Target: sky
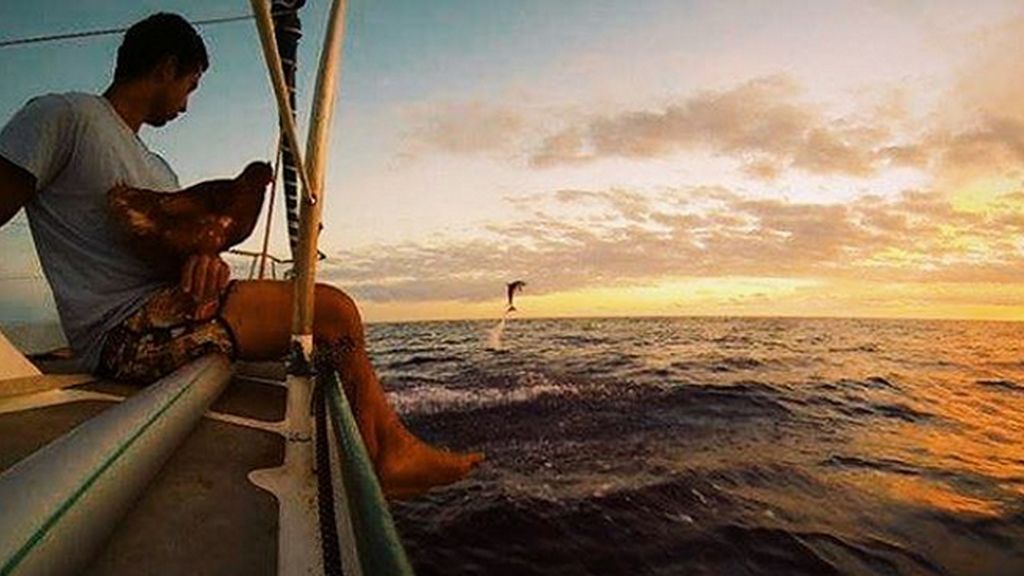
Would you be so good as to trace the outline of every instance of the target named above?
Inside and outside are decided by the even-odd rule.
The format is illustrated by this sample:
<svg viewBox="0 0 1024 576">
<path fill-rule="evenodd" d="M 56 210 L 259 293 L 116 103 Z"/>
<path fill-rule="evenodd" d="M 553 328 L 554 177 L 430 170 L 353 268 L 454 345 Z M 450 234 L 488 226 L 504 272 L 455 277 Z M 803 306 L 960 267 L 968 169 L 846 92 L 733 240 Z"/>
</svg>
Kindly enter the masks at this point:
<svg viewBox="0 0 1024 576">
<path fill-rule="evenodd" d="M 1024 4 L 1002 0 L 716 1 L 493 0 L 353 0 L 350 9 L 326 184 L 319 278 L 352 293 L 368 321 L 499 317 L 504 310 L 504 283 L 520 278 L 528 283 L 517 303 L 519 317 L 650 315 L 818 316 L 1024 320 Z M 276 110 L 252 21 L 201 27 L 213 61 L 184 117 L 159 130 L 144 128 L 142 138 L 174 166 L 184 184 L 236 174 L 249 160 L 273 158 L 276 142 Z M 109 36 L 0 49 L 0 123 L 35 94 L 73 90 L 101 92 L 109 82 L 119 37 Z M 40 0 L 0 4 L 0 39 L 125 26 L 157 10 L 173 10 L 194 20 L 246 14 L 249 3 L 206 0 L 166 3 L 144 0 L 90 3 Z M 22 216 L 0 230 L 0 322 L 34 321 L 55 316 Z M 310 0 L 302 13 L 304 34 L 299 57 L 299 126 L 304 134 L 328 3 Z M 281 204 L 275 206 L 271 252 L 288 257 Z M 257 250 L 261 239 L 253 237 L 242 246 Z"/>
</svg>

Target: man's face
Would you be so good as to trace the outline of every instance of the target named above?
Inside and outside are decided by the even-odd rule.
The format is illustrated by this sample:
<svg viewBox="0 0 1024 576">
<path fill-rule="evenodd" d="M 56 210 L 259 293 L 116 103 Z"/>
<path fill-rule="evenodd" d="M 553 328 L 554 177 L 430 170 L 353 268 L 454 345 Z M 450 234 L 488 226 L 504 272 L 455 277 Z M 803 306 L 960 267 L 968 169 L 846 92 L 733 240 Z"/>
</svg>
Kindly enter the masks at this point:
<svg viewBox="0 0 1024 576">
<path fill-rule="evenodd" d="M 186 111 L 189 97 L 193 91 L 197 89 L 202 72 L 198 70 L 177 75 L 176 65 L 171 72 L 159 75 L 157 81 L 149 116 L 146 121 L 148 124 L 159 127 L 164 125 Z"/>
</svg>

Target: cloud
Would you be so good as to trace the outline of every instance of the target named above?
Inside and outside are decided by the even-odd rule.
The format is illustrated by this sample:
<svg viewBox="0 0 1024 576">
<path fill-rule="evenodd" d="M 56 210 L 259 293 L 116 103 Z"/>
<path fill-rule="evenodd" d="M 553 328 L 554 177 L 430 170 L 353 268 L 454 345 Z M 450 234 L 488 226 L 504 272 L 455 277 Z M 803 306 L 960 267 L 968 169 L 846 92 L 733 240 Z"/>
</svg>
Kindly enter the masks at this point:
<svg viewBox="0 0 1024 576">
<path fill-rule="evenodd" d="M 910 168 L 929 173 L 938 181 L 951 186 L 968 179 L 1024 167 L 1024 48 L 1019 31 L 1024 27 L 1024 15 L 990 27 L 963 41 L 963 50 L 950 52 L 949 66 L 960 66 L 949 87 L 926 84 L 914 70 L 909 71 L 905 81 L 891 86 L 864 86 L 846 101 L 822 102 L 811 99 L 800 80 L 783 73 L 751 78 L 720 89 L 681 94 L 669 102 L 615 106 L 606 102 L 577 103 L 569 109 L 535 101 L 436 103 L 420 109 L 411 119 L 411 141 L 422 151 L 464 155 L 499 154 L 510 162 L 539 169 L 584 165 L 611 159 L 662 159 L 685 153 L 707 153 L 735 160 L 738 170 L 754 180 L 775 181 L 790 172 L 863 178 L 882 176 L 889 168 Z"/>
<path fill-rule="evenodd" d="M 931 156 L 930 151 L 925 147 L 920 144 L 905 144 L 881 147 L 877 152 L 878 156 L 892 166 L 899 167 L 924 168 L 929 164 Z"/>
<path fill-rule="evenodd" d="M 1020 32 L 1024 25 L 1024 13 L 1018 17 L 1006 20 L 998 25 L 982 31 L 969 41 L 976 52 L 961 66 L 947 105 L 951 112 L 961 111 L 960 117 L 970 118 L 977 112 L 1024 121 L 1024 49 Z M 950 114 L 953 119 L 958 116 Z"/>
<path fill-rule="evenodd" d="M 647 282 L 658 278 L 723 276 L 821 278 L 850 283 L 904 283 L 917 286 L 979 284 L 1007 287 L 1001 294 L 1019 295 L 1010 288 L 1024 281 L 1024 92 L 1024 55 L 1019 32 L 1023 17 L 981 38 L 974 58 L 966 60 L 956 81 L 933 108 L 913 110 L 909 102 L 935 101 L 912 92 L 913 84 L 891 90 L 878 102 L 845 115 L 834 114 L 826 104 L 811 101 L 796 80 L 783 75 L 755 78 L 722 90 L 697 92 L 663 104 L 565 115 L 531 114 L 514 105 L 502 109 L 480 105 L 438 106 L 419 123 L 418 138 L 423 144 L 450 154 L 499 153 L 537 169 L 587 165 L 610 159 L 661 159 L 688 152 L 710 153 L 735 160 L 738 169 L 754 180 L 771 181 L 794 171 L 822 175 L 886 178 L 888 169 L 911 168 L 933 177 L 926 188 L 888 196 L 865 194 L 847 203 L 814 203 L 749 197 L 722 187 L 674 189 L 657 196 L 621 189 L 561 189 L 512 201 L 526 216 L 520 221 L 490 225 L 481 239 L 418 245 L 387 246 L 374 255 L 340 254 L 327 271 L 363 297 L 384 301 L 431 299 L 479 300 L 493 297 L 497 285 L 512 277 L 528 277 L 534 294 Z M 965 212 L 964 197 L 986 195 L 982 208 Z"/>
<path fill-rule="evenodd" d="M 802 88 L 788 76 L 778 75 L 753 79 L 727 90 L 702 92 L 659 109 L 627 110 L 589 117 L 579 110 L 541 110 L 518 104 L 486 104 L 478 101 L 435 103 L 418 107 L 409 113 L 408 123 L 413 126 L 408 134 L 409 156 L 433 152 L 461 155 L 496 154 L 540 168 L 585 164 L 607 158 L 651 159 L 665 157 L 684 151 L 702 150 L 738 159 L 745 172 L 760 179 L 773 179 L 789 168 L 817 174 L 870 175 L 887 159 L 877 153 L 889 134 L 870 123 L 853 124 L 841 118 L 828 118 L 820 107 L 802 99 Z"/>
<path fill-rule="evenodd" d="M 636 110 L 598 117 L 568 127 L 545 138 L 531 158 L 532 166 L 544 167 L 616 157 L 640 159 L 663 157 L 683 151 L 702 149 L 741 160 L 748 175 L 769 179 L 777 177 L 784 168 L 793 168 L 812 173 L 866 176 L 873 173 L 879 163 L 875 148 L 887 137 L 885 132 L 871 126 L 850 125 L 841 119 L 830 119 L 817 107 L 801 99 L 802 92 L 798 84 L 788 76 L 779 75 L 750 80 L 730 90 L 703 92 L 660 110 Z"/>
<path fill-rule="evenodd" d="M 533 167 L 544 168 L 558 165 L 589 162 L 594 159 L 593 153 L 584 150 L 585 144 L 583 131 L 576 127 L 570 127 L 558 133 L 545 138 L 540 147 L 528 160 Z"/>
<path fill-rule="evenodd" d="M 425 245 L 403 244 L 361 254 L 333 254 L 324 271 L 325 277 L 337 279 L 361 298 L 379 301 L 453 300 L 476 301 L 495 297 L 495 287 L 514 277 L 528 278 L 535 294 L 644 282 L 669 277 L 711 277 L 730 276 L 844 279 L 862 281 L 1014 283 L 1024 281 L 1024 270 L 1018 265 L 1024 252 L 1024 207 L 1009 200 L 1002 211 L 971 214 L 957 211 L 939 191 L 909 191 L 892 200 L 869 194 L 846 204 L 820 204 L 749 198 L 721 187 L 673 190 L 655 198 L 620 190 L 561 190 L 549 194 L 545 208 L 527 220 L 489 226 L 487 238 Z M 568 219 L 557 214 L 569 204 L 592 208 L 593 217 Z"/>
<path fill-rule="evenodd" d="M 477 101 L 440 103 L 418 107 L 409 113 L 409 123 L 414 126 L 409 136 L 414 148 L 464 155 L 473 155 L 503 153 L 516 150 L 522 146 L 521 141 L 527 122 L 523 114 L 511 108 L 498 106 Z"/>
<path fill-rule="evenodd" d="M 940 133 L 932 136 L 930 142 L 938 158 L 937 175 L 943 177 L 963 180 L 1024 167 L 1024 122 L 1005 117 L 985 115 L 978 120 L 979 126 L 956 133 Z"/>
<path fill-rule="evenodd" d="M 789 171 L 863 178 L 875 176 L 887 168 L 912 168 L 929 171 L 947 184 L 955 176 L 967 178 L 994 171 L 1024 167 L 1024 56 L 1016 26 L 1008 26 L 995 32 L 963 70 L 935 111 L 910 110 L 911 88 L 899 87 L 884 91 L 874 102 L 847 116 L 829 114 L 827 105 L 808 100 L 799 82 L 783 74 L 750 79 L 725 90 L 701 91 L 667 105 L 586 115 L 582 110 L 545 111 L 515 104 L 441 103 L 419 109 L 412 117 L 412 143 L 422 150 L 464 155 L 499 154 L 537 169 L 582 165 L 608 159 L 655 160 L 686 152 L 705 152 L 736 160 L 741 171 L 752 178 L 771 182 Z"/>
<path fill-rule="evenodd" d="M 937 180 L 951 187 L 972 179 L 988 177 L 995 173 L 1018 170 L 1024 167 L 1024 45 L 1020 31 L 1024 24 L 1024 15 L 988 29 L 971 39 L 970 45 L 974 51 L 959 68 L 956 78 L 940 104 L 933 120 L 920 144 L 927 149 L 935 161 L 933 166 Z"/>
</svg>

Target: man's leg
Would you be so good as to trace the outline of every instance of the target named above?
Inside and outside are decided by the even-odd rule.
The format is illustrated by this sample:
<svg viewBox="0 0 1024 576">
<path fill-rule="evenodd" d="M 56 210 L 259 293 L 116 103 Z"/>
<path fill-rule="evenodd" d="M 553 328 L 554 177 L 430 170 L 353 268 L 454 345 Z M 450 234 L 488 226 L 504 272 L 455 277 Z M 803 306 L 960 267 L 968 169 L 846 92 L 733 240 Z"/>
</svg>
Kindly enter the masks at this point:
<svg viewBox="0 0 1024 576">
<path fill-rule="evenodd" d="M 394 497 L 411 496 L 425 491 L 431 487 L 455 482 L 465 476 L 474 465 L 482 459 L 482 454 L 455 454 L 433 448 L 413 436 L 404 426 L 386 399 L 366 352 L 362 321 L 355 303 L 341 291 L 328 285 L 317 284 L 314 311 L 314 338 L 318 351 L 339 372 L 369 454 L 385 493 Z M 280 358 L 288 351 L 292 314 L 292 283 L 280 281 L 239 281 L 232 285 L 220 314 L 231 328 L 236 340 L 238 358 L 250 360 L 271 360 Z"/>
</svg>

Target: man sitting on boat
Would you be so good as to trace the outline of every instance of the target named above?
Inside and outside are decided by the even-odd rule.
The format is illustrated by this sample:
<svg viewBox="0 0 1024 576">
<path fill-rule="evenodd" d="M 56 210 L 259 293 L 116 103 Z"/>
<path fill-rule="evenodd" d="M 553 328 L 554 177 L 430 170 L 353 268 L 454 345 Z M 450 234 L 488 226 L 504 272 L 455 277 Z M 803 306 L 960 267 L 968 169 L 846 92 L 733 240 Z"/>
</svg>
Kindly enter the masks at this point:
<svg viewBox="0 0 1024 576">
<path fill-rule="evenodd" d="M 32 99 L 0 131 L 0 227 L 24 206 L 40 260 L 52 289 L 63 328 L 82 369 L 116 379 L 150 382 L 209 352 L 219 352 L 241 360 L 275 360 L 286 354 L 290 339 L 292 284 L 285 281 L 229 281 L 227 264 L 217 254 L 251 233 L 270 174 L 267 165 L 253 164 L 236 179 L 204 183 L 181 192 L 176 174 L 160 156 L 149 150 L 136 134 L 144 123 L 159 128 L 186 111 L 187 102 L 209 65 L 204 43 L 193 27 L 179 15 L 160 13 L 140 21 L 128 30 L 118 51 L 114 80 L 102 95 L 79 93 L 50 94 Z M 352 298 L 330 285 L 318 284 L 315 291 L 314 337 L 321 360 L 338 370 L 384 492 L 393 497 L 411 496 L 463 478 L 483 455 L 452 453 L 429 446 L 409 433 L 387 401 L 367 354 L 361 317 Z"/>
</svg>

